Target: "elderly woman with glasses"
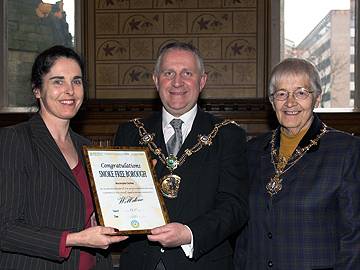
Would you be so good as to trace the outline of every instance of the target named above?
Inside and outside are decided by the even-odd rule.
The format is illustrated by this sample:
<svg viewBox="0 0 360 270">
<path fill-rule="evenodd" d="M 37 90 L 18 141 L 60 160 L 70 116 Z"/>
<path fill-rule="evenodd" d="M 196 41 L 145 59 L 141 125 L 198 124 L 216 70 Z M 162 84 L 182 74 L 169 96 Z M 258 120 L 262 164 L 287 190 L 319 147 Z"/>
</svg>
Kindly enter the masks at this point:
<svg viewBox="0 0 360 270">
<path fill-rule="evenodd" d="M 250 218 L 248 225 L 239 237 L 236 244 L 235 261 L 236 269 L 260 270 L 267 269 L 287 270 L 336 269 L 360 269 L 360 138 L 331 128 L 321 121 L 313 111 L 320 101 L 321 95 L 320 77 L 316 69 L 309 61 L 301 59 L 286 59 L 274 67 L 270 78 L 269 97 L 280 125 L 277 129 L 252 140 L 248 143 L 248 158 L 251 187 L 249 200 Z"/>
</svg>

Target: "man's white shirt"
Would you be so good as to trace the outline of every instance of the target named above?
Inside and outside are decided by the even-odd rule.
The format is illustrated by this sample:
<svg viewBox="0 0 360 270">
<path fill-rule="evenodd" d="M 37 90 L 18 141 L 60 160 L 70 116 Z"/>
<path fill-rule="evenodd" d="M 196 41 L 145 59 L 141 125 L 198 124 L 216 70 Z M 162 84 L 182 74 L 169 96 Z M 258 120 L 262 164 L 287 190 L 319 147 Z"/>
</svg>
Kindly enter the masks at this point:
<svg viewBox="0 0 360 270">
<path fill-rule="evenodd" d="M 190 132 L 195 118 L 197 113 L 198 108 L 196 103 L 195 106 L 190 110 L 184 114 L 179 117 L 175 117 L 168 112 L 167 112 L 165 108 L 163 106 L 162 113 L 162 128 L 164 136 L 164 140 L 166 144 L 167 142 L 175 132 L 173 127 L 169 124 L 174 118 L 183 120 L 182 129 L 182 131 L 183 143 Z M 187 227 L 191 234 L 191 242 L 190 244 L 182 245 L 181 246 L 184 252 L 187 257 L 192 258 L 193 256 L 193 235 L 190 228 L 186 225 L 185 226 Z"/>
</svg>

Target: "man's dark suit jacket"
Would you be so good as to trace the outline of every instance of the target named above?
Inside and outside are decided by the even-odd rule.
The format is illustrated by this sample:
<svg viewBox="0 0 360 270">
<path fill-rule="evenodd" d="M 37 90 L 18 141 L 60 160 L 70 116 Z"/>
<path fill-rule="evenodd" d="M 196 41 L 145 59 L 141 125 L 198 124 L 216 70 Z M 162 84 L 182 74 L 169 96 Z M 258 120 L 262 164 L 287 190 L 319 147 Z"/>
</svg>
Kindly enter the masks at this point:
<svg viewBox="0 0 360 270">
<path fill-rule="evenodd" d="M 27 122 L 0 130 L 0 269 L 32 269 L 36 270 L 65 269 L 78 269 L 80 249 L 73 247 L 69 259 L 64 261 L 59 255 L 59 247 L 61 235 L 65 231 L 79 231 L 85 228 L 85 203 L 82 193 L 72 172 L 40 116 L 37 114 Z M 90 142 L 70 130 L 71 137 L 81 159 L 81 146 Z M 100 269 L 111 269 L 109 258 L 98 255 L 97 260 Z"/>
<path fill-rule="evenodd" d="M 271 148 L 270 144 L 271 132 L 249 142 L 248 154 L 249 158 L 249 171 L 251 182 L 249 201 L 250 209 L 250 216 L 249 225 L 238 239 L 235 260 L 238 270 L 261 270 L 265 269 L 288 270 L 328 270 L 332 269 L 351 270 L 360 269 L 360 139 L 340 131 L 332 129 L 320 139 L 318 144 L 314 146 L 291 168 L 283 176 L 282 190 L 271 198 L 265 190 L 265 186 L 274 172 L 270 154 Z M 320 133 L 322 122 L 315 116 L 313 123 L 299 144 L 303 148 Z M 279 147 L 279 135 L 276 139 L 276 146 Z"/>
<path fill-rule="evenodd" d="M 120 262 L 120 270 L 131 269 L 153 270 L 159 259 L 163 261 L 167 270 L 208 269 L 232 269 L 232 249 L 227 238 L 242 227 L 248 219 L 247 201 L 248 185 L 245 151 L 245 132 L 240 128 L 232 124 L 221 128 L 212 145 L 204 148 L 187 158 L 184 164 L 177 168 L 174 173 L 180 175 L 182 179 L 177 199 L 165 199 L 165 203 L 168 210 L 171 222 L 180 222 L 190 227 L 194 238 L 194 258 L 190 259 L 186 257 L 181 247 L 162 249 L 158 243 L 146 241 L 146 236 L 130 237 L 129 244 L 121 255 Z M 196 143 L 198 135 L 208 135 L 219 120 L 199 109 L 191 130 L 179 151 L 178 156 L 182 155 L 185 149 L 190 148 Z M 137 128 L 131 122 L 120 127 L 115 138 L 115 144 L 122 146 L 138 146 L 140 138 Z M 162 128 L 162 118 L 160 112 L 143 122 L 148 133 L 155 133 L 155 142 L 166 155 L 166 148 Z M 156 168 L 158 179 L 169 173 L 159 159 Z"/>
</svg>

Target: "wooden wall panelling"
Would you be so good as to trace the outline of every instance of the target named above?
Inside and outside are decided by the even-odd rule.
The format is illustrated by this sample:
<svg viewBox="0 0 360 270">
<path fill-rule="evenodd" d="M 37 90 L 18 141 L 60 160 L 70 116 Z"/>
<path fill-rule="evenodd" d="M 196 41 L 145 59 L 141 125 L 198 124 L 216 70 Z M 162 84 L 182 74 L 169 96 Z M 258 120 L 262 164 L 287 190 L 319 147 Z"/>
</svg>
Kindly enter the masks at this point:
<svg viewBox="0 0 360 270">
<path fill-rule="evenodd" d="M 190 42 L 199 47 L 204 57 L 209 79 L 206 89 L 201 96 L 205 99 L 238 99 L 263 97 L 263 91 L 258 94 L 257 89 L 263 89 L 263 77 L 264 56 L 259 51 L 264 51 L 264 42 L 258 42 L 258 5 L 262 6 L 264 2 L 253 0 L 236 1 L 222 0 L 177 0 L 171 1 L 153 0 L 121 1 L 91 0 L 84 3 L 87 7 L 87 22 L 94 21 L 88 24 L 85 53 L 87 60 L 90 82 L 90 96 L 99 99 L 157 99 L 157 94 L 152 81 L 152 72 L 159 49 L 167 43 L 176 40 Z"/>
<path fill-rule="evenodd" d="M 86 102 L 76 117 L 72 120 L 71 125 L 74 130 L 90 139 L 97 145 L 108 145 L 112 144 L 113 137 L 117 129 L 118 125 L 136 117 L 145 118 L 155 111 L 161 109 L 161 104 L 159 100 L 154 101 L 144 100 L 140 102 L 137 100 L 129 100 L 125 101 L 119 100 L 91 100 Z M 270 104 L 264 101 L 257 99 L 249 100 L 213 100 L 209 101 L 201 100 L 200 105 L 204 110 L 222 118 L 232 119 L 240 123 L 247 132 L 249 138 L 273 129 L 277 126 L 277 121 Z M 327 125 L 359 136 L 360 132 L 360 115 L 359 111 L 350 113 L 318 113 L 320 117 Z M 32 114 L 6 113 L 8 114 L 0 114 L 0 127 L 12 125 L 27 120 Z"/>
<path fill-rule="evenodd" d="M 154 101 L 144 100 L 140 103 L 138 100 L 128 101 L 117 100 L 116 102 L 107 100 L 93 100 L 87 103 L 85 108 L 78 114 L 72 122 L 72 127 L 81 134 L 86 134 L 95 144 L 108 145 L 112 143 L 114 133 L 116 132 L 118 125 L 136 117 L 144 118 L 161 109 L 161 102 L 158 100 Z M 275 125 L 276 121 L 273 117 L 269 104 L 265 104 L 255 99 L 254 100 L 240 101 L 236 102 L 229 100 L 215 100 L 209 101 L 201 100 L 199 105 L 202 109 L 211 113 L 221 118 L 225 118 L 235 120 L 247 131 L 249 137 L 252 137 L 271 129 Z"/>
</svg>

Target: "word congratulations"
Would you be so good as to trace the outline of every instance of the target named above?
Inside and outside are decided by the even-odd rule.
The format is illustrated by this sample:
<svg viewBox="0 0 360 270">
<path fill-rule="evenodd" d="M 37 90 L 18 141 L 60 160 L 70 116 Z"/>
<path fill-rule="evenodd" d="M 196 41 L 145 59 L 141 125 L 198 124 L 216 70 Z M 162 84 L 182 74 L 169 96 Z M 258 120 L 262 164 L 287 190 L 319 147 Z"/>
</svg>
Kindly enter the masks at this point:
<svg viewBox="0 0 360 270">
<path fill-rule="evenodd" d="M 141 168 L 140 164 L 123 163 L 115 163 L 117 164 L 111 163 L 101 163 L 101 168 L 107 168 L 113 170 L 115 168 Z"/>
</svg>

